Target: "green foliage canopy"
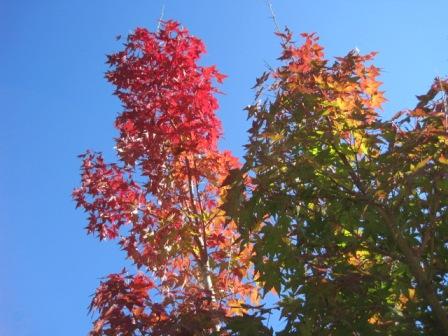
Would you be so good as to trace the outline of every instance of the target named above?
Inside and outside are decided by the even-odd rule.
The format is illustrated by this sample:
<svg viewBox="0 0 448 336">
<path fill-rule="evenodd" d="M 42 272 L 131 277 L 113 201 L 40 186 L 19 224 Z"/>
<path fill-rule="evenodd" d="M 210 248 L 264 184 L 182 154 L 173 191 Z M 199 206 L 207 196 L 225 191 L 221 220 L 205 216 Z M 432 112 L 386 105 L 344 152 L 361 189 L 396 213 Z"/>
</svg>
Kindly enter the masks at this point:
<svg viewBox="0 0 448 336">
<path fill-rule="evenodd" d="M 256 255 L 253 259 L 259 281 L 268 292 L 273 287 L 279 296 L 278 308 L 287 322 L 281 335 L 439 335 L 448 333 L 447 301 L 448 243 L 448 131 L 446 94 L 448 81 L 437 78 L 415 108 L 398 113 L 390 120 L 382 122 L 377 113 L 384 101 L 378 78 L 379 69 L 369 64 L 375 54 L 361 55 L 354 50 L 331 64 L 326 58 L 316 36 L 303 34 L 305 41 L 300 47 L 294 44 L 290 31 L 281 35 L 283 50 L 281 58 L 283 65 L 264 74 L 256 83 L 256 103 L 247 108 L 252 125 L 245 155 L 246 162 L 241 171 L 233 171 L 225 209 L 237 222 L 243 238 L 242 244 L 253 243 Z"/>
</svg>

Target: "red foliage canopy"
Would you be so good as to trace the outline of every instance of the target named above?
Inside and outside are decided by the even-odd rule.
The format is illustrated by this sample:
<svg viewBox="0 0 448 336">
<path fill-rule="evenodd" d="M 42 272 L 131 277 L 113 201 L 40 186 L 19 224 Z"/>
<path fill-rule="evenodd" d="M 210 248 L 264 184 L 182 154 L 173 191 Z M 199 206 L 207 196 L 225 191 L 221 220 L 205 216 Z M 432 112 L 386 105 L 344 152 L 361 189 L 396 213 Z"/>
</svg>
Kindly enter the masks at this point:
<svg viewBox="0 0 448 336">
<path fill-rule="evenodd" d="M 122 248 L 139 269 L 137 275 L 130 275 L 124 270 L 120 273 L 109 275 L 100 285 L 90 306 L 99 313 L 91 335 L 132 335 L 136 334 L 167 335 L 188 335 L 200 330 L 217 330 L 224 316 L 242 312 L 242 305 L 249 297 L 255 301 L 258 296 L 257 287 L 253 284 L 249 261 L 252 251 L 250 245 L 242 250 L 235 243 L 238 238 L 235 224 L 228 221 L 219 206 L 226 191 L 222 184 L 231 169 L 238 167 L 238 161 L 227 151 L 221 151 L 216 147 L 221 131 L 221 125 L 215 114 L 218 104 L 214 96 L 218 91 L 213 83 L 225 79 L 214 66 L 208 67 L 198 66 L 197 61 L 205 50 L 203 43 L 173 21 L 167 21 L 156 34 L 138 27 L 128 38 L 123 50 L 107 57 L 111 68 L 105 77 L 116 87 L 115 94 L 121 100 L 124 110 L 115 120 L 119 135 L 116 141 L 116 150 L 119 157 L 118 163 L 105 163 L 101 154 L 89 152 L 82 155 L 81 186 L 72 193 L 75 200 L 89 215 L 87 230 L 101 239 L 117 239 Z"/>
</svg>

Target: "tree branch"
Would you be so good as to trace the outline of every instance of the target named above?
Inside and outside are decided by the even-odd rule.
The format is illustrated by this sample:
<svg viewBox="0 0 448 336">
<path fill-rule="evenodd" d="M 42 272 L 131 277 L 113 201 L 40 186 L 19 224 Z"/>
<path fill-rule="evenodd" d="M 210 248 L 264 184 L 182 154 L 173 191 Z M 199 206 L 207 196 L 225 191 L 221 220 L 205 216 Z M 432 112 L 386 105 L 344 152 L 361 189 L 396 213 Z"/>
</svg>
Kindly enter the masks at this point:
<svg viewBox="0 0 448 336">
<path fill-rule="evenodd" d="M 430 278 L 428 278 L 426 270 L 421 265 L 419 260 L 416 256 L 399 230 L 394 220 L 392 214 L 381 206 L 377 204 L 377 208 L 381 214 L 391 234 L 393 239 L 405 257 L 406 262 L 412 274 L 415 278 L 417 283 L 417 288 L 421 293 L 426 302 L 428 303 L 435 316 L 436 320 L 440 326 L 443 334 L 448 335 L 448 317 L 447 313 L 436 294 L 436 291 L 432 283 Z"/>
</svg>

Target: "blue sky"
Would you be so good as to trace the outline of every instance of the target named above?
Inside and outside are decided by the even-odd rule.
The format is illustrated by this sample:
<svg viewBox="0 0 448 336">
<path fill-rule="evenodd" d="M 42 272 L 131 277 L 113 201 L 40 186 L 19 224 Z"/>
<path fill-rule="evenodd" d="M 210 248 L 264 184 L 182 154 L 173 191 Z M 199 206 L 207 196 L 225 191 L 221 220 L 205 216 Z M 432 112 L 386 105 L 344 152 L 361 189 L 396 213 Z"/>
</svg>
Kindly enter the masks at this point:
<svg viewBox="0 0 448 336">
<path fill-rule="evenodd" d="M 14 336 L 85 335 L 91 326 L 86 307 L 101 277 L 120 270 L 123 264 L 123 255 L 113 243 L 100 243 L 83 230 L 86 223 L 84 213 L 75 210 L 70 195 L 72 190 L 79 182 L 79 161 L 76 156 L 89 148 L 105 152 L 108 158 L 113 159 L 113 121 L 120 109 L 119 102 L 112 95 L 112 87 L 104 81 L 105 55 L 121 47 L 114 37 L 120 34 L 124 36 L 138 26 L 155 29 L 164 3 L 166 17 L 178 20 L 206 42 L 208 52 L 203 60 L 203 64 L 216 64 L 221 71 L 229 76 L 222 88 L 226 95 L 219 96 L 225 135 L 221 145 L 241 156 L 248 126 L 243 107 L 252 102 L 254 79 L 266 69 L 266 64 L 275 65 L 280 48 L 265 0 L 225 1 L 114 0 L 78 1 L 50 0 L 35 1 L 0 0 L 1 67 L 0 84 L 1 120 L 0 129 L 0 336 Z M 448 1 L 390 0 L 364 1 L 327 1 L 271 0 L 280 26 L 288 25 L 294 32 L 318 32 L 329 56 L 339 56 L 356 47 L 363 53 L 379 51 L 376 64 L 383 69 L 382 79 L 388 101 L 383 112 L 386 117 L 403 108 L 415 105 L 415 95 L 424 93 L 435 76 L 448 74 L 448 27 L 446 23 Z"/>
</svg>

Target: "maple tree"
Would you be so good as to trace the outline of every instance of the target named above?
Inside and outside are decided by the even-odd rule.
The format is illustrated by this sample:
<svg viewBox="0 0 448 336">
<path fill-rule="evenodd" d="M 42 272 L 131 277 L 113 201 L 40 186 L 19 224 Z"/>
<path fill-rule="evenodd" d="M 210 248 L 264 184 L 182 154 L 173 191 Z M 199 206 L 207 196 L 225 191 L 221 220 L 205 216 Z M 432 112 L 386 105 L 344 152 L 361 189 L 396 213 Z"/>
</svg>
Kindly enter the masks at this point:
<svg viewBox="0 0 448 336">
<path fill-rule="evenodd" d="M 119 132 L 116 142 L 117 162 L 107 164 L 101 154 L 89 151 L 82 155 L 81 186 L 72 193 L 75 200 L 88 214 L 87 231 L 102 239 L 115 239 L 139 271 L 133 274 L 125 270 L 108 276 L 102 281 L 93 298 L 90 308 L 98 314 L 90 335 L 197 335 L 226 332 L 220 329 L 227 317 L 242 315 L 246 311 L 245 304 L 258 301 L 258 288 L 253 279 L 250 260 L 252 253 L 251 244 L 241 248 L 236 243 L 239 237 L 234 222 L 227 220 L 220 206 L 227 189 L 221 186 L 231 170 L 240 166 L 237 160 L 230 152 L 218 150 L 217 142 L 221 134 L 221 125 L 215 114 L 218 104 L 214 95 L 219 92 L 213 82 L 221 82 L 225 78 L 214 66 L 206 67 L 196 64 L 204 50 L 204 44 L 174 21 L 166 21 L 155 34 L 139 27 L 129 36 L 123 50 L 108 56 L 108 64 L 112 67 L 105 76 L 116 88 L 114 94 L 121 100 L 124 110 L 116 119 L 115 125 Z"/>
<path fill-rule="evenodd" d="M 256 81 L 256 102 L 247 108 L 252 125 L 243 168 L 232 172 L 231 189 L 224 207 L 237 222 L 243 244 L 253 243 L 255 268 L 266 291 L 274 288 L 281 295 L 277 306 L 286 322 L 280 335 L 448 335 L 448 118 L 447 99 L 448 81 L 437 77 L 426 94 L 419 97 L 416 108 L 402 111 L 386 122 L 377 114 L 385 99 L 378 80 L 380 70 L 370 63 L 376 53 L 361 55 L 354 50 L 332 62 L 326 59 L 315 34 L 303 34 L 305 42 L 297 47 L 290 32 L 279 33 L 282 40 L 281 66 L 266 73 Z M 243 184 L 245 174 L 252 177 L 251 187 Z"/>
</svg>

